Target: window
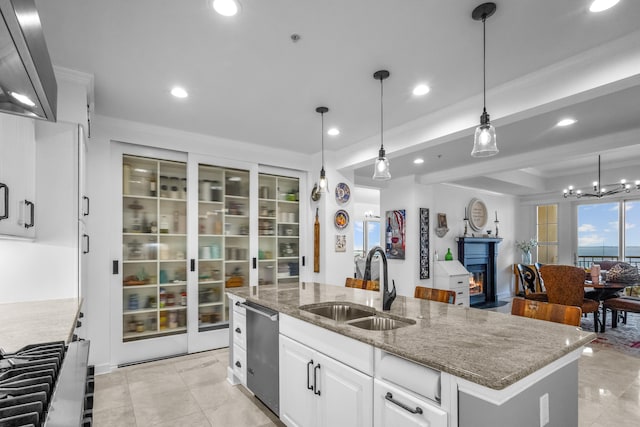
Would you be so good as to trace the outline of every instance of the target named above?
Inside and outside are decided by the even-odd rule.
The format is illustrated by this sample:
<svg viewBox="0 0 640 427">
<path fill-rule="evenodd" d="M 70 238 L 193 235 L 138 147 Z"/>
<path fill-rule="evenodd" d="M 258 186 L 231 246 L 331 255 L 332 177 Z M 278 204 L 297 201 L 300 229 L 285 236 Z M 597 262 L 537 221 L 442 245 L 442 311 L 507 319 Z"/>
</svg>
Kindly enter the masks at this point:
<svg viewBox="0 0 640 427">
<path fill-rule="evenodd" d="M 380 245 L 380 228 L 379 219 L 373 219 L 369 218 L 363 221 L 355 221 L 354 232 L 354 255 L 363 257 L 367 255 L 368 251 L 372 248 Z"/>
<path fill-rule="evenodd" d="M 624 200 L 615 202 L 604 203 L 584 204 L 578 206 L 578 212 L 577 232 L 578 239 L 577 266 L 588 267 L 591 263 L 606 260 L 623 260 L 637 266 L 640 264 L 640 200 L 630 201 Z"/>
<path fill-rule="evenodd" d="M 554 264 L 558 262 L 558 207 L 556 203 L 551 205 L 537 205 L 537 239 L 538 243 L 537 250 L 537 261 L 543 264 Z"/>
</svg>

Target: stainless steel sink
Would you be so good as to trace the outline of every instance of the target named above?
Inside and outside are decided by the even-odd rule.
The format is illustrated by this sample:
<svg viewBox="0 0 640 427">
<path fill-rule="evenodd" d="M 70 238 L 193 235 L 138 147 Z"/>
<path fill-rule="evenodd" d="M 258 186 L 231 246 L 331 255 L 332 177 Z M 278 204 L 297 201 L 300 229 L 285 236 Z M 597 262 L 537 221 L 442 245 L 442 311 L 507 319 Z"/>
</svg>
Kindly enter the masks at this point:
<svg viewBox="0 0 640 427">
<path fill-rule="evenodd" d="M 335 302 L 333 303 L 323 303 L 300 307 L 302 310 L 340 322 L 345 322 L 365 317 L 374 315 L 375 311 L 365 306 L 360 306 L 353 304 L 342 302 Z"/>
<path fill-rule="evenodd" d="M 403 327 L 409 326 L 416 323 L 410 319 L 400 320 L 392 318 L 386 317 L 377 316 L 373 316 L 350 322 L 349 324 L 356 327 L 363 329 L 379 331 L 394 330 Z"/>
</svg>

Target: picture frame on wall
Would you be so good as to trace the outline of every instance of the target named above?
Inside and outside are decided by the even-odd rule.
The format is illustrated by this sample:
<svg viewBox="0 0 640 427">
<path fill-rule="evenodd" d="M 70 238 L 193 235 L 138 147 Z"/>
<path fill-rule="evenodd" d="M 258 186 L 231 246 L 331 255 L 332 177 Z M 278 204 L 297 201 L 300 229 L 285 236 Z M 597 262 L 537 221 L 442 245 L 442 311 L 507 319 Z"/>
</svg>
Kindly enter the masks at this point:
<svg viewBox="0 0 640 427">
<path fill-rule="evenodd" d="M 388 259 L 405 259 L 406 237 L 406 210 L 392 210 L 385 213 L 385 254 Z"/>
<path fill-rule="evenodd" d="M 420 279 L 430 279 L 429 256 L 429 209 L 425 208 L 419 208 L 419 230 L 420 242 L 419 257 Z"/>
<path fill-rule="evenodd" d="M 346 252 L 346 235 L 336 235 L 335 244 L 335 252 Z"/>
</svg>

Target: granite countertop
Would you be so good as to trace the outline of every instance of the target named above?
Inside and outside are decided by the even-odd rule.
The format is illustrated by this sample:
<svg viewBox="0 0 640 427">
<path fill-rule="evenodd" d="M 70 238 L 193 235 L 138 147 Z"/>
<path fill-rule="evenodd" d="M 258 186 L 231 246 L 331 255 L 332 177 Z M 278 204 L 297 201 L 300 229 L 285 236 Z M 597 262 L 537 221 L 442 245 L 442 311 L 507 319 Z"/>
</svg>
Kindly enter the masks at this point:
<svg viewBox="0 0 640 427">
<path fill-rule="evenodd" d="M 79 300 L 75 298 L 12 303 L 0 303 L 0 347 L 10 354 L 29 344 L 57 341 L 63 341 L 68 342 L 72 333 L 80 306 Z"/>
<path fill-rule="evenodd" d="M 373 331 L 361 329 L 301 310 L 300 306 L 331 301 L 344 301 L 370 306 L 381 312 L 381 298 L 378 292 L 307 282 L 296 284 L 227 288 L 227 292 L 272 309 L 374 346 L 407 359 L 499 391 L 595 339 L 595 334 L 576 327 L 501 313 L 399 296 L 393 303 L 389 315 L 416 320 L 416 324 L 389 331 Z"/>
</svg>

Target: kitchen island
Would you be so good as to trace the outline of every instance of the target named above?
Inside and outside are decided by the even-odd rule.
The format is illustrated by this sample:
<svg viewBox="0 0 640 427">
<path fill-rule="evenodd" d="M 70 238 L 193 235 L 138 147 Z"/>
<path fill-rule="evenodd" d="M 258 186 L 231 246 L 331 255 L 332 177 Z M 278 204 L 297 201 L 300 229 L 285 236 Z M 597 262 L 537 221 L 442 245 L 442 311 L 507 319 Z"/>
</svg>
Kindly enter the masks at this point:
<svg viewBox="0 0 640 427">
<path fill-rule="evenodd" d="M 267 307 L 280 313 L 280 362 L 289 339 L 297 341 L 352 368 L 376 381 L 407 388 L 409 398 L 427 397 L 426 403 L 445 413 L 435 425 L 460 426 L 502 425 L 541 426 L 540 417 L 550 419 L 548 425 L 577 426 L 577 361 L 584 345 L 596 338 L 595 334 L 574 327 L 481 310 L 399 296 L 389 312 L 381 313 L 380 293 L 344 287 L 305 282 L 291 285 L 252 287 L 227 290 L 234 300 L 245 300 Z M 306 307 L 335 301 L 356 304 L 410 324 L 397 329 L 382 331 L 362 329 L 354 326 L 350 322 L 338 321 L 309 312 Z M 288 418 L 286 377 L 290 360 L 284 373 L 280 372 L 281 419 L 287 424 L 298 425 Z M 391 425 L 384 409 L 376 410 L 377 398 L 372 391 L 372 420 L 363 417 L 364 425 Z M 426 391 L 400 382 L 411 382 L 423 374 Z M 383 394 L 384 403 L 397 404 L 396 399 L 388 400 L 388 392 Z M 238 379 L 230 366 L 230 379 L 235 383 Z M 401 372 L 413 372 L 406 379 Z"/>
</svg>

